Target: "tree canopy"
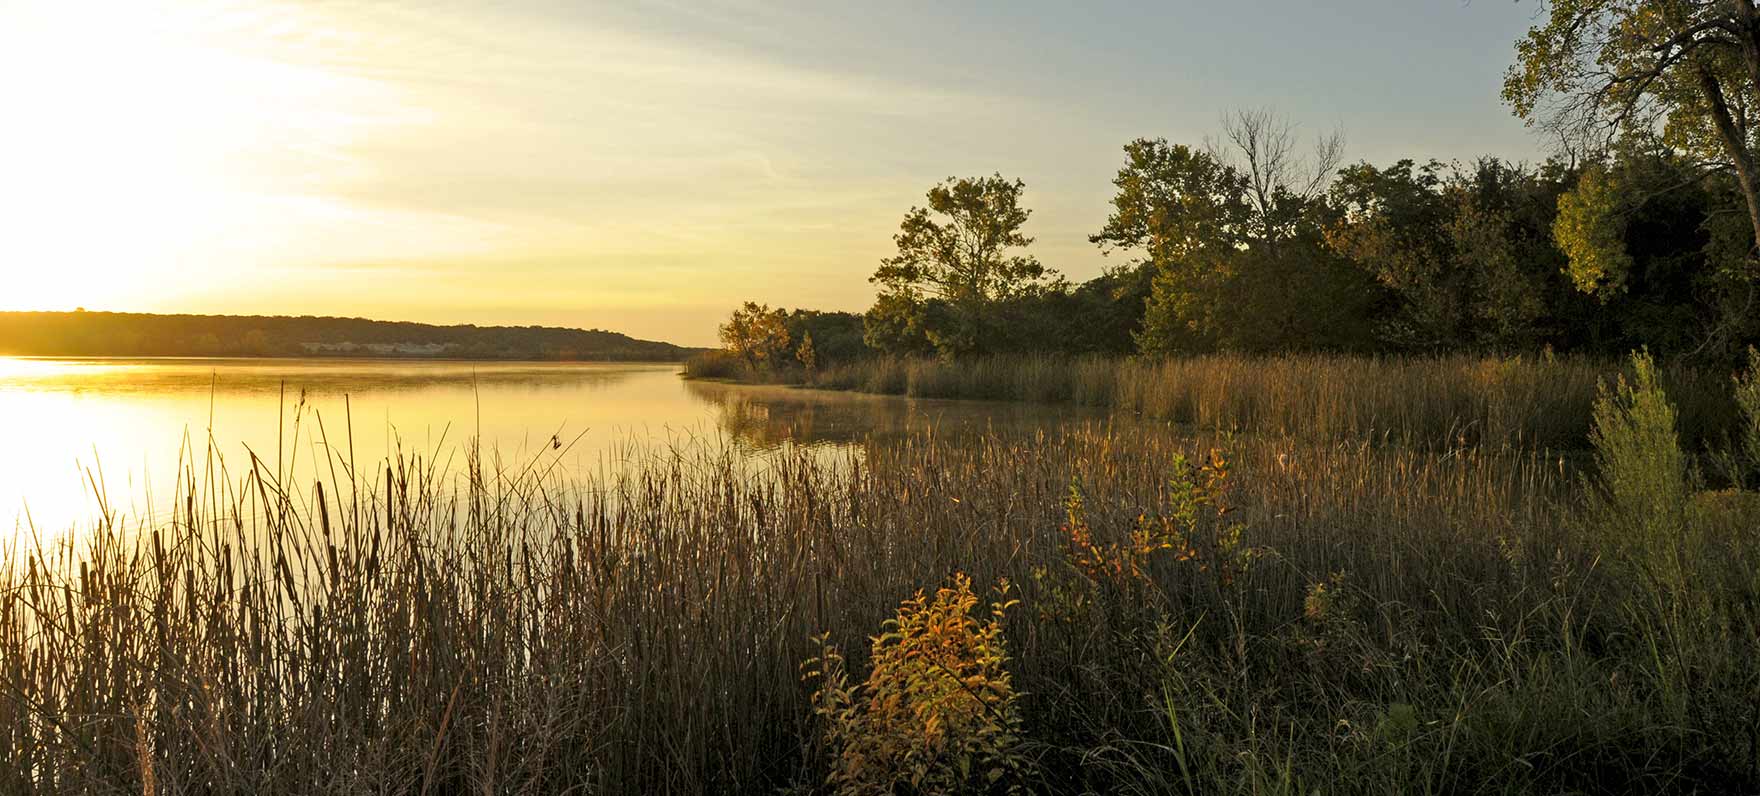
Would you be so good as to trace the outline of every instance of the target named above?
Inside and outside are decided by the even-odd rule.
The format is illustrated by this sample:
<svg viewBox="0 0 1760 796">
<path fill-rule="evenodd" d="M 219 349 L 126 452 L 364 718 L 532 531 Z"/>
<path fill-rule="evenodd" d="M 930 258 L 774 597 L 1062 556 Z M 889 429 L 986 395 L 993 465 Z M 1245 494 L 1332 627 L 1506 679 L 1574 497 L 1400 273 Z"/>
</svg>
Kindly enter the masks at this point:
<svg viewBox="0 0 1760 796">
<path fill-rule="evenodd" d="M 1743 196 L 1752 231 L 1760 238 L 1760 177 L 1754 162 L 1754 115 L 1760 108 L 1760 15 L 1751 0 L 1553 0 L 1544 4 L 1542 18 L 1517 45 L 1517 59 L 1505 77 L 1503 96 L 1518 115 L 1553 132 L 1563 145 L 1580 153 L 1593 153 L 1617 137 L 1659 135 L 1667 148 L 1700 161 L 1709 168 L 1733 172 Z"/>
<path fill-rule="evenodd" d="M 960 305 L 996 301 L 1010 297 L 1047 274 L 1045 269 L 1032 255 L 1016 251 L 1030 246 L 1033 240 L 1021 231 L 1032 212 L 1019 203 L 1025 187 L 1021 180 L 1006 180 L 998 174 L 990 177 L 948 179 L 927 191 L 927 207 L 912 207 L 894 238 L 898 253 L 884 260 L 871 279 L 887 291 L 910 289 Z"/>
<path fill-rule="evenodd" d="M 1029 253 L 1023 183 L 998 176 L 942 182 L 929 191 L 929 205 L 909 209 L 894 240 L 899 250 L 872 273 L 879 292 L 866 314 L 790 312 L 785 325 L 794 342 L 811 335 L 812 367 L 823 368 L 863 357 L 1049 352 L 1166 355 L 1220 351 L 1269 352 L 1313 351 L 1518 353 L 1540 348 L 1618 354 L 1643 346 L 1665 356 L 1735 356 L 1760 339 L 1752 234 L 1735 174 L 1653 132 L 1629 129 L 1603 146 L 1529 165 L 1488 156 L 1462 163 L 1399 159 L 1387 164 L 1343 163 L 1341 135 L 1302 136 L 1295 125 L 1263 110 L 1226 116 L 1220 136 L 1198 145 L 1145 137 L 1125 143 L 1107 220 L 1088 240 L 1121 262 L 1082 284 L 1066 282 Z M 1551 53 L 1552 34 L 1536 34 L 1526 48 Z M 1621 4 L 1573 3 L 1547 7 L 1615 9 Z"/>
<path fill-rule="evenodd" d="M 1711 207 L 1700 223 L 1718 245 L 1700 251 L 1704 272 L 1693 277 L 1706 292 L 1702 307 L 1717 324 L 1701 333 L 1702 346 L 1732 340 L 1753 313 L 1755 294 L 1754 244 L 1760 237 L 1760 176 L 1754 156 L 1756 112 L 1760 112 L 1760 13 L 1751 0 L 1550 0 L 1537 23 L 1516 46 L 1517 59 L 1506 75 L 1503 96 L 1519 116 L 1552 132 L 1567 151 L 1595 162 L 1613 155 L 1629 166 L 1665 162 L 1677 182 L 1661 183 L 1637 179 L 1654 175 L 1591 164 L 1572 194 L 1561 201 L 1555 241 L 1568 258 L 1576 287 L 1605 299 L 1629 288 L 1636 260 L 1623 247 L 1628 218 L 1660 194 L 1695 188 L 1714 203 L 1740 208 L 1747 229 L 1740 231 L 1721 221 L 1722 207 Z M 1724 179 L 1733 183 L 1734 191 L 1704 186 Z"/>
<path fill-rule="evenodd" d="M 927 206 L 910 208 L 895 236 L 896 254 L 884 259 L 869 281 L 881 286 L 882 297 L 871 314 L 870 343 L 897 351 L 929 347 L 947 356 L 996 349 L 996 315 L 1000 305 L 1031 295 L 1051 273 L 1034 256 L 1024 251 L 1034 241 L 1022 231 L 1031 213 L 1021 202 L 1025 183 L 995 175 L 975 178 L 949 178 L 927 191 Z"/>
<path fill-rule="evenodd" d="M 1114 179 L 1113 213 L 1092 240 L 1106 252 L 1127 251 L 1154 273 L 1135 341 L 1144 353 L 1190 352 L 1221 348 L 1268 351 L 1313 347 L 1339 349 L 1362 348 L 1369 340 L 1360 307 L 1372 297 L 1368 281 L 1322 243 L 1326 216 L 1323 190 L 1340 155 L 1343 140 L 1337 135 L 1318 138 L 1311 157 L 1300 156 L 1294 126 L 1265 111 L 1240 112 L 1225 120 L 1223 142 L 1200 149 L 1156 139 L 1139 139 L 1124 146 L 1126 162 Z"/>
<path fill-rule="evenodd" d="M 787 313 L 780 309 L 772 310 L 769 306 L 747 301 L 732 314 L 728 322 L 720 326 L 719 335 L 725 348 L 742 359 L 752 368 L 773 368 L 782 363 L 790 353 L 791 336 L 787 327 Z"/>
</svg>

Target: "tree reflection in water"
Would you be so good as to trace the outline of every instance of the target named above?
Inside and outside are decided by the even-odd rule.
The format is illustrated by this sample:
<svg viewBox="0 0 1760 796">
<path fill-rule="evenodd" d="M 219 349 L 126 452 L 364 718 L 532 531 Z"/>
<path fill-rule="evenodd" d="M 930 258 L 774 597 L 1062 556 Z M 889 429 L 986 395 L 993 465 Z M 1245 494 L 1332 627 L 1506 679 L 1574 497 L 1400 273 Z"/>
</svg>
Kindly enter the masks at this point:
<svg viewBox="0 0 1760 796">
<path fill-rule="evenodd" d="M 902 438 L 910 434 L 932 431 L 939 435 L 996 432 L 1032 433 L 1068 423 L 1111 419 L 1104 411 L 1077 407 L 1004 402 L 919 399 L 774 386 L 758 386 L 687 380 L 684 387 L 690 396 L 712 407 L 720 429 L 737 445 L 749 450 L 769 451 L 786 446 L 851 448 L 867 442 Z"/>
</svg>

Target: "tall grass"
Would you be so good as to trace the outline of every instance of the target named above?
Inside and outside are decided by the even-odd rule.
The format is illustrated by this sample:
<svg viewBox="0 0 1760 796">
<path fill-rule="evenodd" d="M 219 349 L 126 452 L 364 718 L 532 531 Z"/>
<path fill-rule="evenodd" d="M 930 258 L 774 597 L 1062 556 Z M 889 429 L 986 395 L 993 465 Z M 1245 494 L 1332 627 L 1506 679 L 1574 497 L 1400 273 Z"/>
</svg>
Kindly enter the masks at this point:
<svg viewBox="0 0 1760 796">
<path fill-rule="evenodd" d="M 545 458 L 501 468 L 474 454 L 457 473 L 417 455 L 295 486 L 259 463 L 232 478 L 185 469 L 172 516 L 137 524 L 106 512 L 79 535 L 17 538 L 0 561 L 0 789 L 3 793 L 259 792 L 498 793 L 817 792 L 859 744 L 825 727 L 799 664 L 838 648 L 863 672 L 871 637 L 910 595 L 968 576 L 979 591 L 1008 580 L 1019 604 L 998 618 L 1011 692 L 1007 730 L 1042 792 L 1201 793 L 1556 793 L 1754 792 L 1760 775 L 1760 515 L 1740 500 L 1687 514 L 1695 539 L 1673 571 L 1690 602 L 1666 599 L 1622 564 L 1581 483 L 1614 495 L 1607 474 L 1535 449 L 1485 444 L 1389 445 L 1382 439 L 1325 440 L 1301 431 L 1238 436 L 1141 422 L 1070 424 L 1044 433 L 874 439 L 839 462 L 805 450 L 748 460 L 712 443 L 650 451 L 613 476 L 565 482 Z M 1642 367 L 1632 394 L 1610 397 L 1597 440 L 1615 439 L 1617 423 L 1652 415 L 1633 395 L 1659 386 Z M 1412 384 L 1448 371 L 1410 363 Z M 1133 550 L 1129 566 L 1103 566 L 1105 556 Z M 1214 377 L 1228 360 L 1190 366 Z"/>
<path fill-rule="evenodd" d="M 1760 489 L 1760 349 L 1750 348 L 1748 352 L 1748 366 L 1746 371 L 1732 378 L 1733 396 L 1740 413 L 1736 429 L 1727 441 L 1725 447 L 1714 455 L 1714 464 L 1724 479 L 1738 488 L 1751 485 Z"/>
<path fill-rule="evenodd" d="M 1118 359 L 1098 357 L 1004 356 L 955 361 L 874 359 L 823 369 L 816 373 L 741 373 L 738 377 L 755 381 L 781 380 L 815 387 L 936 398 L 1036 401 L 1112 408 L 1207 429 L 1277 434 L 1323 440 L 1376 439 L 1435 446 L 1474 444 L 1558 449 L 1586 447 L 1599 382 L 1630 370 L 1628 363 L 1575 357 L 1490 358 L 1465 355 L 1408 358 L 1311 355 L 1267 357 L 1208 355 L 1173 359 Z M 1660 368 L 1659 377 L 1679 408 L 1681 432 L 1690 447 L 1700 447 L 1723 434 L 1736 422 L 1726 374 L 1687 367 Z"/>
<path fill-rule="evenodd" d="M 683 374 L 688 378 L 742 380 L 752 374 L 751 369 L 748 364 L 732 353 L 724 350 L 709 350 L 687 357 L 683 364 Z"/>
</svg>

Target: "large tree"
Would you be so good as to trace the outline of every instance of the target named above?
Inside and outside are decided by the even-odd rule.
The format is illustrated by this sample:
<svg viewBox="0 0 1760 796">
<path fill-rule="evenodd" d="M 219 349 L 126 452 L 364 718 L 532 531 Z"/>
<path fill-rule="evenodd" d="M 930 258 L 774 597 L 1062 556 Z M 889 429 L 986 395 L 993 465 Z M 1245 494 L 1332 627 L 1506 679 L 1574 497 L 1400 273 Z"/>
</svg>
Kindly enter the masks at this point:
<svg viewBox="0 0 1760 796">
<path fill-rule="evenodd" d="M 1734 257 L 1710 257 L 1703 263 L 1715 288 L 1702 310 L 1717 318 L 1696 346 L 1701 350 L 1726 344 L 1751 315 L 1755 299 L 1753 246 L 1760 238 L 1760 170 L 1755 159 L 1756 125 L 1760 115 L 1760 12 L 1752 0 L 1550 0 L 1540 20 L 1517 46 L 1517 60 L 1506 76 L 1504 97 L 1519 115 L 1556 133 L 1562 141 L 1595 160 L 1609 142 L 1625 147 L 1656 148 L 1695 162 L 1695 172 L 1677 186 L 1692 186 L 1714 172 L 1731 175 L 1747 223 Z M 1625 291 L 1634 261 L 1619 244 L 1629 215 L 1656 192 L 1619 181 L 1619 174 L 1592 162 L 1576 192 L 1562 200 L 1555 235 L 1578 288 L 1606 299 Z M 1717 234 L 1728 243 L 1727 227 Z"/>
<path fill-rule="evenodd" d="M 1304 218 L 1326 188 L 1342 159 L 1345 138 L 1337 131 L 1317 138 L 1309 156 L 1299 152 L 1296 124 L 1268 109 L 1237 110 L 1223 119 L 1224 145 L 1211 144 L 1212 156 L 1235 169 L 1244 179 L 1246 198 L 1255 225 L 1255 240 L 1274 251 L 1287 239 L 1299 235 Z"/>
<path fill-rule="evenodd" d="M 1024 182 L 997 176 L 949 179 L 927 191 L 927 206 L 910 208 L 895 236 L 896 255 L 885 259 L 870 280 L 883 288 L 880 305 L 890 309 L 921 307 L 930 317 L 919 322 L 932 343 L 944 354 L 963 354 L 982 349 L 988 333 L 988 317 L 999 303 L 1030 293 L 1051 273 L 1030 254 L 1023 252 L 1034 240 L 1022 231 L 1031 211 L 1021 205 Z M 886 335 L 873 335 L 870 339 L 883 340 Z"/>
<path fill-rule="evenodd" d="M 1263 110 L 1236 113 L 1224 121 L 1224 140 L 1201 150 L 1159 139 L 1133 141 L 1125 147 L 1126 163 L 1114 179 L 1113 215 L 1091 240 L 1107 252 L 1128 251 L 1153 268 L 1153 280 L 1136 340 L 1144 353 L 1178 353 L 1220 348 L 1271 351 L 1304 347 L 1353 348 L 1363 325 L 1356 323 L 1368 294 L 1366 282 L 1347 261 L 1325 248 L 1319 233 L 1327 213 L 1323 190 L 1338 159 L 1340 137 L 1321 137 L 1311 157 L 1298 152 L 1294 126 Z"/>
<path fill-rule="evenodd" d="M 1518 115 L 1553 132 L 1572 149 L 1592 151 L 1620 135 L 1660 133 L 1668 147 L 1701 159 L 1707 166 L 1732 172 L 1745 201 L 1748 221 L 1756 240 L 1760 238 L 1760 177 L 1754 154 L 1756 113 L 1760 113 L 1760 12 L 1751 0 L 1554 0 L 1544 3 L 1541 19 L 1517 45 L 1517 60 L 1506 76 L 1503 94 Z"/>
<path fill-rule="evenodd" d="M 1213 316 L 1219 305 L 1220 285 L 1226 281 L 1230 259 L 1246 244 L 1251 217 L 1245 177 L 1209 152 L 1160 139 L 1138 139 L 1125 145 L 1126 162 L 1114 178 L 1113 211 L 1102 230 L 1089 238 L 1105 252 L 1132 252 L 1153 275 L 1143 320 L 1135 336 L 1144 353 L 1172 353 L 1213 347 L 1217 323 Z"/>
</svg>

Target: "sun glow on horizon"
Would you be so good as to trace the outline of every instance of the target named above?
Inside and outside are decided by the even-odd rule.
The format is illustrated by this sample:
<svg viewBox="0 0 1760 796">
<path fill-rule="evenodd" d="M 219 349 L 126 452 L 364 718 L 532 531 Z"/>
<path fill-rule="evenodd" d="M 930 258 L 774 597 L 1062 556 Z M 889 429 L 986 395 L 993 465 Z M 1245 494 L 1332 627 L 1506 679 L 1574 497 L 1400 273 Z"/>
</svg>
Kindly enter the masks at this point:
<svg viewBox="0 0 1760 796">
<path fill-rule="evenodd" d="M 422 9 L 345 3 L 314 5 L 262 0 L 182 0 L 134 4 L 0 0 L 0 91 L 12 112 L 0 131 L 1 260 L 7 263 L 0 310 L 98 309 L 177 312 L 354 314 L 442 322 L 541 322 L 609 328 L 690 341 L 707 331 L 678 332 L 680 313 L 709 317 L 757 263 L 785 263 L 826 247 L 780 252 L 760 228 L 779 212 L 843 212 L 850 199 L 823 188 L 808 199 L 798 181 L 732 129 L 727 108 L 701 105 L 703 95 L 763 94 L 851 104 L 884 101 L 833 80 L 724 60 L 591 25 L 558 30 L 544 21 L 466 4 Z M 796 229 L 833 243 L 847 234 L 840 224 L 811 219 Z"/>
<path fill-rule="evenodd" d="M 935 108 L 935 95 L 734 58 L 579 20 L 565 26 L 512 9 L 441 3 L 424 9 L 352 3 L 314 5 L 262 0 L 180 0 L 134 4 L 0 0 L 0 91 L 12 111 L 0 134 L 0 219 L 8 230 L 0 255 L 7 264 L 0 310 L 100 309 L 173 312 L 354 314 L 444 322 L 563 323 L 700 343 L 731 291 L 764 270 L 779 285 L 819 269 L 805 264 L 851 246 L 851 215 L 881 243 L 890 202 L 862 187 L 806 186 L 801 154 L 788 161 L 755 135 L 777 125 L 776 103 L 796 117 L 817 103 L 882 113 Z"/>
<path fill-rule="evenodd" d="M 529 323 L 604 328 L 686 344 L 710 344 L 728 309 L 744 300 L 861 312 L 874 301 L 868 277 L 890 250 L 901 216 L 942 178 L 997 172 L 1026 181 L 1036 256 L 1078 282 L 1111 265 L 1087 239 L 1104 221 L 1120 145 L 1140 135 L 1199 141 L 1227 108 L 1270 103 L 1317 124 L 1335 113 L 1379 112 L 1383 90 L 1336 94 L 1286 82 L 1295 70 L 1272 57 L 1215 75 L 1195 67 L 1229 54 L 1187 16 L 1230 25 L 1237 16 L 1189 2 L 1130 8 L 1047 7 L 1023 16 L 1003 2 L 909 8 L 796 0 L 531 2 L 328 0 L 0 0 L 0 309 L 354 315 L 445 323 Z M 1379 122 L 1363 133 L 1403 141 L 1450 113 L 1451 138 L 1422 152 L 1353 150 L 1351 157 L 1477 154 L 1488 128 L 1463 93 L 1438 91 L 1400 127 Z M 1311 9 L 1278 15 L 1277 34 L 1309 47 L 1314 25 L 1350 25 L 1349 15 Z M 1125 14 L 1164 36 L 1121 39 L 1107 20 Z M 1375 63 L 1409 60 L 1421 36 L 1378 54 Z M 1441 12 L 1411 13 L 1407 26 L 1425 33 Z M 1495 127 L 1522 136 L 1520 123 L 1499 112 Z M 1511 33 L 1484 26 L 1480 39 L 1507 42 Z M 1510 13 L 1473 7 L 1481 22 Z"/>
</svg>

